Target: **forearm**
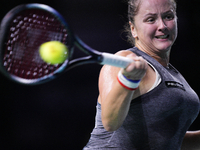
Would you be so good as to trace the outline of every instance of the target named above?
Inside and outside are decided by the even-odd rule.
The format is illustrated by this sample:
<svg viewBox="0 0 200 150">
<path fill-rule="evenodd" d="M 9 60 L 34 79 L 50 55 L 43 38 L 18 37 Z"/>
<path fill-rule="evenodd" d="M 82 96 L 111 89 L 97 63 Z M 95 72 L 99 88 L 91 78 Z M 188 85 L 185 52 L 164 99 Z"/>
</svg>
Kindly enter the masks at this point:
<svg viewBox="0 0 200 150">
<path fill-rule="evenodd" d="M 134 92 L 135 91 L 131 91 L 124 88 L 117 82 L 116 81 L 115 85 L 111 91 L 110 91 L 105 100 L 102 101 L 102 121 L 105 129 L 109 131 L 113 131 L 119 128 L 123 122 L 127 115 L 130 105 Z"/>
<path fill-rule="evenodd" d="M 188 131 L 185 135 L 182 145 L 181 150 L 199 150 L 200 148 L 200 130 L 198 131 Z"/>
</svg>

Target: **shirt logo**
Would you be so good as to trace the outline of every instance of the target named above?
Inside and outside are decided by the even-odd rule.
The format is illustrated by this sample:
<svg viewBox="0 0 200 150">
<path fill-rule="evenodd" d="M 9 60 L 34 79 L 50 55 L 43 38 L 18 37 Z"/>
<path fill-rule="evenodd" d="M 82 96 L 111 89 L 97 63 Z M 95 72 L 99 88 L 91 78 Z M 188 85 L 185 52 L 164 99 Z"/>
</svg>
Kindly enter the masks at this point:
<svg viewBox="0 0 200 150">
<path fill-rule="evenodd" d="M 183 85 L 177 82 L 173 81 L 165 81 L 166 86 L 169 88 L 179 88 L 185 91 L 185 89 Z"/>
</svg>

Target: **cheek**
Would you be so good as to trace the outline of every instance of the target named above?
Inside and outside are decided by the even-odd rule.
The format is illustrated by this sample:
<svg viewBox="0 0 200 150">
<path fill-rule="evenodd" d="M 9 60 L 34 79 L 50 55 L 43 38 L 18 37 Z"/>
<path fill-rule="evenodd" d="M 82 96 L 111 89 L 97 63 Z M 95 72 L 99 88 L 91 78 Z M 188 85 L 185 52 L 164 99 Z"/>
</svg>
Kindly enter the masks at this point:
<svg viewBox="0 0 200 150">
<path fill-rule="evenodd" d="M 140 37 L 145 39 L 154 38 L 156 31 L 156 27 L 155 27 L 151 25 L 147 25 L 139 28 L 141 30 L 137 30 L 140 32 L 137 32 L 141 35 L 137 35 Z"/>
<path fill-rule="evenodd" d="M 177 33 L 177 22 L 175 21 L 171 21 L 173 22 L 169 22 L 168 27 L 172 33 L 172 34 L 176 35 Z"/>
<path fill-rule="evenodd" d="M 178 25 L 174 24 L 170 27 L 171 34 L 172 36 L 172 40 L 175 41 L 177 37 L 178 31 L 177 26 Z"/>
</svg>

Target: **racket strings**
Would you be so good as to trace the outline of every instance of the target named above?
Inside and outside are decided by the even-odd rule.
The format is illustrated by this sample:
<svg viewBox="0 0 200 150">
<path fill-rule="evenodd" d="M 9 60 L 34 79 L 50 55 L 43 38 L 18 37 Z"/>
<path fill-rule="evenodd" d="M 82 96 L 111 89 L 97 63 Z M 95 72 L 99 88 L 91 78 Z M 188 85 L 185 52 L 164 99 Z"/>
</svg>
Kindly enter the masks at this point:
<svg viewBox="0 0 200 150">
<path fill-rule="evenodd" d="M 42 61 L 39 55 L 39 46 L 43 43 L 49 41 L 60 41 L 66 44 L 67 42 L 67 31 L 60 21 L 50 13 L 43 10 L 37 9 L 31 9 L 23 11 L 14 18 L 10 28 L 8 39 L 6 42 L 6 49 L 4 55 L 4 67 L 12 74 L 22 78 L 29 79 L 35 79 L 43 77 L 50 74 L 52 74 L 62 65 L 50 65 Z"/>
</svg>

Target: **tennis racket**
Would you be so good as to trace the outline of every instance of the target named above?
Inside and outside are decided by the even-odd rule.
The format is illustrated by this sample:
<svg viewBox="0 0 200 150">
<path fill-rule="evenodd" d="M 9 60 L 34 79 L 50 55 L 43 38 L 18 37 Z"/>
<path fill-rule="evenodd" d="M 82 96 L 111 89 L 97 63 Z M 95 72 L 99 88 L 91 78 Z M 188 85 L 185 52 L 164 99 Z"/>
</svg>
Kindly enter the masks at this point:
<svg viewBox="0 0 200 150">
<path fill-rule="evenodd" d="M 67 22 L 65 20 L 56 10 L 46 5 L 42 4 L 34 4 L 30 4 L 20 5 L 14 8 L 7 13 L 3 19 L 1 23 L 0 34 L 0 70 L 4 75 L 10 79 L 19 83 L 32 85 L 37 84 L 43 83 L 51 80 L 57 77 L 57 76 L 70 69 L 77 66 L 90 63 L 97 63 L 103 65 L 105 64 L 123 68 L 127 67 L 133 60 L 123 57 L 103 52 L 100 52 L 91 48 L 83 42 L 76 36 L 73 33 Z M 68 47 L 69 51 L 69 57 L 61 64 L 55 65 L 51 65 L 46 63 L 40 58 L 39 53 L 39 48 L 41 44 L 48 41 L 59 41 L 63 43 Z M 80 50 L 87 54 L 86 56 L 73 59 L 73 55 L 74 47 L 76 47 Z"/>
</svg>

